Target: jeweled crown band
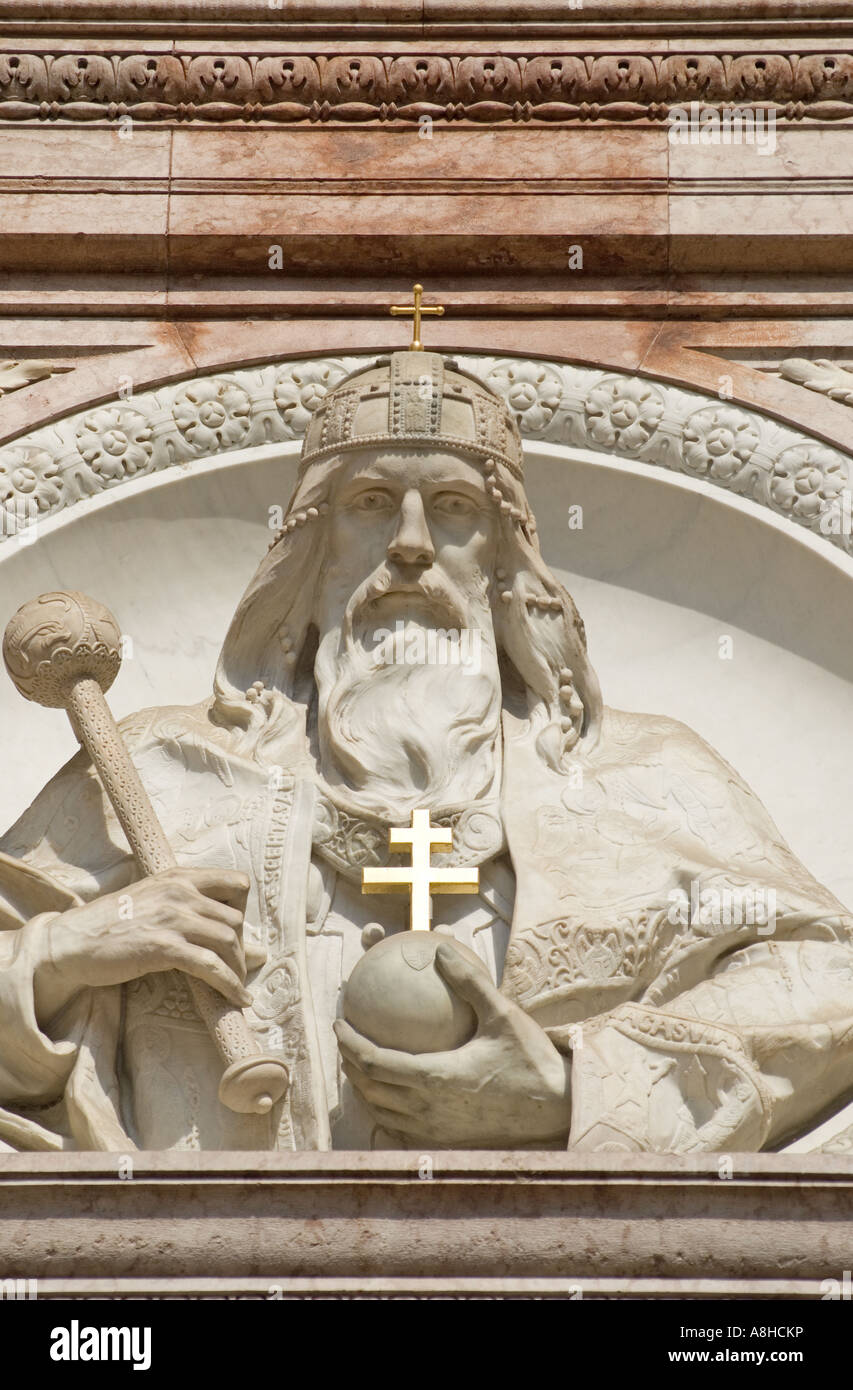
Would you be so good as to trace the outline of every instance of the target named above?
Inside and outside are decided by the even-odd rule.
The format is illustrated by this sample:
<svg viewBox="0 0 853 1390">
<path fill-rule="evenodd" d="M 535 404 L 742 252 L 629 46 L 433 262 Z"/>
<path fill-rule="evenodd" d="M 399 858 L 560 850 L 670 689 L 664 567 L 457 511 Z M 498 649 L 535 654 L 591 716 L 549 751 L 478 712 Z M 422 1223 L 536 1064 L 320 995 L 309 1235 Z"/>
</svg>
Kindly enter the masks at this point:
<svg viewBox="0 0 853 1390">
<path fill-rule="evenodd" d="M 404 437 L 384 433 L 365 436 L 360 436 L 325 449 L 319 449 L 309 454 L 303 454 L 300 464 L 300 480 L 312 464 L 331 458 L 346 451 L 353 451 L 364 447 L 389 446 L 402 446 L 411 447 L 444 445 L 451 450 L 467 453 L 479 458 L 491 460 L 505 467 L 520 484 L 524 482 L 523 468 L 510 456 L 462 437 L 446 435 L 408 435 Z"/>
<path fill-rule="evenodd" d="M 519 428 L 505 401 L 479 380 L 435 352 L 396 352 L 347 377 L 333 388 L 315 410 L 304 437 L 300 478 L 310 465 L 362 447 L 441 446 L 500 463 L 518 483 L 523 483 L 523 457 Z"/>
</svg>

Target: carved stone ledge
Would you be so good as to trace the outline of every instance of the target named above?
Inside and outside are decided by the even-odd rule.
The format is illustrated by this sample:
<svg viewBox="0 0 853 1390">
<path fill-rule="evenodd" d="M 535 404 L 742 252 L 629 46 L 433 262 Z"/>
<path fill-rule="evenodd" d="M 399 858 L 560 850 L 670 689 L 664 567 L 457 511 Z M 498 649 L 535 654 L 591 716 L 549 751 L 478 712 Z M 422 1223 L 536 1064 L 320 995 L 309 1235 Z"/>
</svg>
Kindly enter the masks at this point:
<svg viewBox="0 0 853 1390">
<path fill-rule="evenodd" d="M 197 23 L 216 33 L 223 26 L 240 25 L 254 27 L 262 20 L 280 32 L 291 28 L 301 30 L 322 25 L 348 25 L 372 31 L 386 25 L 405 25 L 458 27 L 475 17 L 484 25 L 504 21 L 509 29 L 531 22 L 538 27 L 559 21 L 577 31 L 591 18 L 619 22 L 620 31 L 638 20 L 636 0 L 586 0 L 580 13 L 564 0 L 374 0 L 360 12 L 347 0 L 284 0 L 273 8 L 268 0 L 121 0 L 120 14 L 116 14 L 116 0 L 0 0 L 0 18 L 6 23 L 67 23 L 71 21 L 151 24 L 163 20 L 175 26 Z M 842 19 L 850 15 L 847 0 L 645 0 L 642 19 L 700 23 L 717 18 L 726 21 L 753 21 L 757 19 L 808 21 Z"/>
<path fill-rule="evenodd" d="M 730 104 L 773 111 L 779 120 L 835 122 L 853 119 L 853 52 L 766 52 L 755 54 L 718 51 L 623 53 L 438 54 L 242 53 L 50 53 L 22 50 L 0 53 L 0 120 L 9 123 L 115 123 L 126 117 L 144 123 L 332 124 L 416 124 L 426 115 L 437 123 L 501 124 L 665 121 L 671 109 L 695 102 L 717 110 Z"/>
<path fill-rule="evenodd" d="M 853 554 L 853 537 L 844 522 L 853 485 L 853 457 L 753 409 L 646 378 L 556 362 L 455 354 L 458 363 L 482 377 L 510 403 L 524 437 L 635 460 L 698 478 L 747 498 Z M 0 447 L 0 505 L 17 514 L 52 515 L 110 488 L 126 485 L 146 474 L 220 454 L 301 438 L 318 402 L 342 376 L 376 357 L 372 355 L 294 360 L 200 377 L 83 410 Z"/>
<path fill-rule="evenodd" d="M 397 1297 L 542 1297 L 817 1298 L 823 1281 L 849 1267 L 853 1180 L 849 1159 L 826 1156 L 734 1155 L 732 1176 L 721 1180 L 717 1155 L 692 1158 L 551 1153 L 436 1153 L 432 1155 L 363 1152 L 295 1154 L 134 1154 L 129 1162 L 107 1154 L 3 1155 L 0 1159 L 0 1266 L 6 1279 L 38 1279 L 38 1297 Z"/>
</svg>

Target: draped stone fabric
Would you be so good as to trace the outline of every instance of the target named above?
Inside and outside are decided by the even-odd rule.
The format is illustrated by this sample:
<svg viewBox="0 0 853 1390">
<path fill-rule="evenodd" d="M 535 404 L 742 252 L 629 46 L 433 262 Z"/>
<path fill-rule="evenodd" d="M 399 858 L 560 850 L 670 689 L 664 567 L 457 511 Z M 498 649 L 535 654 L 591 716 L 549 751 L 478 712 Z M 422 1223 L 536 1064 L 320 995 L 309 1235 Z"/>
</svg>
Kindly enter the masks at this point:
<svg viewBox="0 0 853 1390">
<path fill-rule="evenodd" d="M 763 808 L 735 772 L 692 732 L 674 721 L 607 710 L 596 745 L 575 750 L 583 778 L 547 768 L 526 725 L 505 711 L 501 836 L 486 836 L 472 855 L 498 883 L 505 844 L 513 874 L 504 877 L 505 916 L 513 916 L 501 987 L 572 1057 L 572 1147 L 585 1150 L 720 1151 L 772 1147 L 842 1101 L 853 1080 L 853 919 L 796 861 Z M 254 1005 L 247 1015 L 262 1046 L 284 1056 L 292 1072 L 291 1092 L 270 1118 L 231 1115 L 215 1099 L 221 1065 L 178 974 L 150 976 L 129 986 L 84 991 L 46 1029 L 38 1027 L 33 1008 L 32 943 L 53 912 L 128 884 L 137 874 L 115 818 L 83 753 L 62 769 L 0 844 L 0 1144 L 9 1149 L 90 1148 L 329 1148 L 340 1098 L 329 1094 L 328 1068 L 331 991 L 309 961 L 308 932 L 316 933 L 341 878 L 328 849 L 328 816 L 317 813 L 318 779 L 309 775 L 303 731 L 292 734 L 292 769 L 241 755 L 204 705 L 145 712 L 124 722 L 125 736 L 181 865 L 239 868 L 251 877 L 245 940 L 261 962 L 249 976 Z M 742 902 L 746 891 L 776 909 L 734 922 L 707 907 L 714 900 Z M 312 863 L 324 887 L 312 902 Z"/>
</svg>

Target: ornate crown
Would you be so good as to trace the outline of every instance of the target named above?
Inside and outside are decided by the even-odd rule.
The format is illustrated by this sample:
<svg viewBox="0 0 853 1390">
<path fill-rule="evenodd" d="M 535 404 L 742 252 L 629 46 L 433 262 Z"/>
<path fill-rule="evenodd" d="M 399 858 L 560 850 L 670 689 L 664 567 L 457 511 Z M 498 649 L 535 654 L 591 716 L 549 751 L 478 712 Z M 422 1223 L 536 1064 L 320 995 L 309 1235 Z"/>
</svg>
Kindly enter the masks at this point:
<svg viewBox="0 0 853 1390">
<path fill-rule="evenodd" d="M 401 351 L 377 360 L 372 366 L 355 371 L 338 383 L 318 406 L 310 422 L 303 441 L 301 472 L 316 461 L 350 450 L 377 445 L 441 445 L 504 465 L 518 482 L 523 483 L 523 455 L 519 429 L 505 402 L 478 379 L 436 353 Z"/>
</svg>

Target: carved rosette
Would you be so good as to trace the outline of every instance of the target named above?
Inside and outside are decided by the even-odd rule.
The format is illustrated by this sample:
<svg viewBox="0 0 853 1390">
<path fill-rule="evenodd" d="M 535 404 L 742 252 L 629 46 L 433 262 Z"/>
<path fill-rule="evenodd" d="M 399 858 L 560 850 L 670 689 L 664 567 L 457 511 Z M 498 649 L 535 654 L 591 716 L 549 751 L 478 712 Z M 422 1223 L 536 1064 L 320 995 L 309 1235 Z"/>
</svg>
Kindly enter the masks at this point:
<svg viewBox="0 0 853 1390">
<path fill-rule="evenodd" d="M 277 407 L 286 426 L 296 435 L 304 433 L 314 412 L 326 395 L 344 375 L 343 369 L 335 364 L 321 361 L 310 361 L 304 364 L 281 369 L 275 375 L 274 396 Z"/>
<path fill-rule="evenodd" d="M 594 444 L 632 455 L 647 445 L 656 432 L 664 412 L 664 401 L 660 392 L 646 379 L 609 376 L 602 379 L 588 394 L 585 405 L 589 433 Z"/>
<path fill-rule="evenodd" d="M 544 362 L 532 361 L 528 362 L 505 362 L 489 371 L 486 384 L 505 398 L 519 425 L 528 436 L 533 437 L 541 433 L 551 421 L 560 405 L 563 394 L 563 385 L 557 373 Z"/>
<path fill-rule="evenodd" d="M 38 513 L 47 513 L 57 508 L 63 498 L 59 464 L 46 449 L 33 446 L 20 446 L 14 445 L 0 451 L 0 502 L 7 511 L 28 513 L 31 507 Z"/>
<path fill-rule="evenodd" d="M 837 460 L 832 451 L 818 443 L 795 446 L 783 452 L 774 464 L 772 481 L 770 485 L 773 501 L 779 509 L 790 513 L 798 519 L 808 521 L 821 517 L 849 483 L 849 471 Z"/>
<path fill-rule="evenodd" d="M 853 485 L 853 458 L 793 428 L 745 407 L 646 378 L 565 363 L 455 354 L 459 365 L 484 380 L 505 399 L 525 438 L 619 456 L 687 474 L 744 496 L 809 529 L 825 541 L 853 553 L 851 529 L 832 520 Z M 319 404 L 342 376 L 375 360 L 375 354 L 286 361 L 177 383 L 72 415 L 0 449 L 0 504 L 10 506 L 15 498 L 35 497 L 40 516 L 56 513 L 108 487 L 132 484 L 134 477 L 227 452 L 300 439 Z"/>
<path fill-rule="evenodd" d="M 726 406 L 704 408 L 692 415 L 685 425 L 683 433 L 683 454 L 685 465 L 691 471 L 732 484 L 752 458 L 760 438 L 756 425 L 743 411 Z"/>
<path fill-rule="evenodd" d="M 204 453 L 239 447 L 249 431 L 250 401 L 248 393 L 233 380 L 203 379 L 188 386 L 179 392 L 174 401 L 173 414 L 177 426 L 194 450 Z"/>
<path fill-rule="evenodd" d="M 77 446 L 81 457 L 97 477 L 105 482 L 119 481 L 128 476 L 147 470 L 152 456 L 151 431 L 144 416 L 137 411 L 120 405 L 95 410 L 83 417 L 76 432 Z"/>
</svg>

